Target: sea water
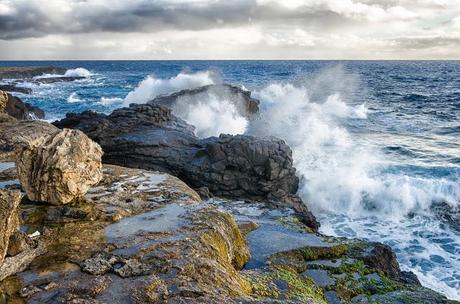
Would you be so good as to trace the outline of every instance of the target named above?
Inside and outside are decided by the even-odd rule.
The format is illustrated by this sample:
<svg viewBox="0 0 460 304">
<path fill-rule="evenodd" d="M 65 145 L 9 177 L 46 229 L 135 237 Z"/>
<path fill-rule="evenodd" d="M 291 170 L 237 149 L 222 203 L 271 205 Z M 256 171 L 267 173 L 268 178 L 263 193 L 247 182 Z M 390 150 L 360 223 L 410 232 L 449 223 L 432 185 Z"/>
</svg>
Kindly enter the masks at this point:
<svg viewBox="0 0 460 304">
<path fill-rule="evenodd" d="M 281 137 L 292 147 L 294 160 L 301 182 L 299 194 L 321 222 L 321 231 L 326 234 L 362 238 L 386 243 L 394 249 L 403 269 L 415 271 L 424 286 L 438 290 L 450 298 L 460 300 L 460 233 L 459 228 L 438 210 L 433 212 L 432 204 L 444 204 L 444 210 L 460 213 L 460 61 L 107 61 L 13 62 L 0 62 L 0 66 L 35 65 L 53 65 L 68 68 L 67 75 L 85 77 L 75 82 L 37 85 L 32 82 L 24 84 L 34 90 L 32 95 L 17 94 L 21 99 L 45 110 L 49 121 L 63 118 L 67 112 L 81 112 L 87 110 L 109 113 L 114 109 L 134 103 L 144 103 L 160 95 L 209 84 L 226 83 L 236 84 L 248 90 L 261 102 L 259 117 L 249 122 L 227 101 L 233 96 L 204 96 L 193 109 L 185 111 L 179 107 L 173 109 L 174 113 L 195 126 L 197 136 L 204 137 L 223 133 Z"/>
</svg>

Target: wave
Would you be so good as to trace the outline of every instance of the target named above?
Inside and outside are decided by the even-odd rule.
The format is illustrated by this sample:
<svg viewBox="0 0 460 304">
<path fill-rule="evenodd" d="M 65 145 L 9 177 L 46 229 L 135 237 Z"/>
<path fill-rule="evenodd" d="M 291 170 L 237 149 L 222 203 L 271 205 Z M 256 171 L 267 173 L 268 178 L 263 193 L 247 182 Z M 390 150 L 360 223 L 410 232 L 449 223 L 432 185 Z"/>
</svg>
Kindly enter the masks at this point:
<svg viewBox="0 0 460 304">
<path fill-rule="evenodd" d="M 78 68 L 74 69 L 68 69 L 63 76 L 68 77 L 83 77 L 87 78 L 91 76 L 92 74 L 90 71 L 84 68 Z"/>
<path fill-rule="evenodd" d="M 65 77 L 82 77 L 87 78 L 93 75 L 90 71 L 84 68 L 79 67 L 79 68 L 72 69 L 68 69 L 64 74 L 46 74 L 39 76 L 33 77 L 36 79 L 46 78 Z"/>
<path fill-rule="evenodd" d="M 175 76 L 168 79 L 157 78 L 154 76 L 148 76 L 142 81 L 138 85 L 133 91 L 129 92 L 124 101 L 124 105 L 126 106 L 132 103 L 137 103 L 139 104 L 146 103 L 158 96 L 173 93 L 185 89 L 191 89 L 207 85 L 221 83 L 219 76 L 215 72 L 207 70 L 208 71 L 201 71 L 194 73 L 190 73 L 182 72 Z"/>
<path fill-rule="evenodd" d="M 79 95 L 75 92 L 74 92 L 72 93 L 71 93 L 67 99 L 67 102 L 71 103 L 75 103 L 82 102 L 82 100 L 81 100 Z"/>
</svg>

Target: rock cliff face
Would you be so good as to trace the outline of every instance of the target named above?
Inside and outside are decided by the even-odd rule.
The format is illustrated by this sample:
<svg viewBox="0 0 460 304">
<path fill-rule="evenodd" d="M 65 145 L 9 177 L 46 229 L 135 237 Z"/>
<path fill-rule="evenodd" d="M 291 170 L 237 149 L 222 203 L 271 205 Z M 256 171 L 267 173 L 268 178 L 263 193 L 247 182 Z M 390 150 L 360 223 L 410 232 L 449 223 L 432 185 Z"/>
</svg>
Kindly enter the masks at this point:
<svg viewBox="0 0 460 304">
<path fill-rule="evenodd" d="M 81 131 L 66 129 L 46 137 L 34 144 L 23 145 L 19 147 L 16 152 L 16 165 L 20 182 L 22 187 L 26 192 L 30 200 L 36 201 L 47 202 L 53 204 L 66 204 L 79 197 L 85 194 L 88 189 L 99 182 L 102 177 L 102 165 L 101 163 L 102 151 L 99 145 L 91 140 Z"/>
</svg>

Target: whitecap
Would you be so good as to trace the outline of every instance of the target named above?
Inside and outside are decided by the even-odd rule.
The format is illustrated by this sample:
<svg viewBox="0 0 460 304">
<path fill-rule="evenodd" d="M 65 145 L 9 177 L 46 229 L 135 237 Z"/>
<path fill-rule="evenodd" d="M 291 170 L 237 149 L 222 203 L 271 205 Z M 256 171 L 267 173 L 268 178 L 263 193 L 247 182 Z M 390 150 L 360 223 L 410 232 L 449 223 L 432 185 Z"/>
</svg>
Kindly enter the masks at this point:
<svg viewBox="0 0 460 304">
<path fill-rule="evenodd" d="M 67 77 L 83 77 L 87 78 L 91 76 L 92 74 L 90 71 L 84 68 L 77 68 L 75 69 L 69 69 L 65 72 L 64 76 Z"/>
<path fill-rule="evenodd" d="M 67 99 L 67 102 L 71 103 L 75 103 L 82 102 L 82 100 L 79 95 L 75 92 L 71 93 Z"/>
</svg>

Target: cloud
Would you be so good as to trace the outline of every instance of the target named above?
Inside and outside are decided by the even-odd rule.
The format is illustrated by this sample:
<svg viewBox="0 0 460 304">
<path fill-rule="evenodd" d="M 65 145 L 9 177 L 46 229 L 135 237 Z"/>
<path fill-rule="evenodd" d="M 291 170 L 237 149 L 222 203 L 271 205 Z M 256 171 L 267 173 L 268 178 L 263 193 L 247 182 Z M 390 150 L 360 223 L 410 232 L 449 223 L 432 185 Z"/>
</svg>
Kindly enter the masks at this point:
<svg viewBox="0 0 460 304">
<path fill-rule="evenodd" d="M 435 49 L 431 57 L 458 58 L 460 54 L 452 47 L 458 45 L 457 41 L 460 36 L 460 1 L 438 0 L 212 0 L 50 0 L 43 1 L 29 0 L 2 0 L 0 4 L 0 59 L 40 58 L 35 57 L 75 59 L 108 58 L 137 58 L 297 58 L 419 58 L 427 55 L 426 49 Z"/>
</svg>

